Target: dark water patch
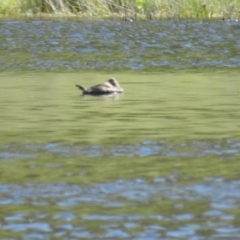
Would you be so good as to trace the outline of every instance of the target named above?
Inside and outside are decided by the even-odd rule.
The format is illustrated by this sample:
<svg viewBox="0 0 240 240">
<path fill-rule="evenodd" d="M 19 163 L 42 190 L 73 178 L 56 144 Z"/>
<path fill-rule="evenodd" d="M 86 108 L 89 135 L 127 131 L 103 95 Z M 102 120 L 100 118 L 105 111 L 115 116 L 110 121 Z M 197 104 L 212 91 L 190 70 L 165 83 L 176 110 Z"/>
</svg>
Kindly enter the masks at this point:
<svg viewBox="0 0 240 240">
<path fill-rule="evenodd" d="M 14 159 L 36 158 L 46 154 L 56 154 L 62 158 L 68 158 L 81 156 L 92 157 L 99 157 L 103 156 L 110 157 L 120 157 L 124 156 L 131 157 L 145 157 L 155 155 L 170 157 L 185 158 L 199 158 L 209 156 L 217 156 L 222 159 L 231 159 L 240 156 L 240 142 L 230 139 L 216 141 L 210 140 L 200 141 L 184 142 L 177 144 L 172 144 L 164 140 L 158 141 L 144 141 L 138 144 L 124 144 L 108 147 L 107 146 L 95 145 L 90 146 L 73 144 L 69 145 L 61 145 L 57 143 L 49 143 L 45 145 L 36 144 L 18 145 L 10 144 L 0 147 L 0 160 Z"/>
<path fill-rule="evenodd" d="M 78 69 L 91 70 L 141 70 L 148 71 L 167 68 L 178 69 L 231 68 L 239 68 L 240 64 L 239 50 L 240 42 L 240 24 L 237 22 L 226 22 L 216 21 L 203 23 L 191 21 L 185 21 L 178 23 L 167 21 L 128 22 L 112 20 L 104 21 L 81 21 L 77 22 L 63 21 L 20 21 L 2 22 L 0 30 L 0 49 L 1 53 L 0 58 L 0 70 L 8 71 L 31 70 L 74 70 Z"/>
</svg>

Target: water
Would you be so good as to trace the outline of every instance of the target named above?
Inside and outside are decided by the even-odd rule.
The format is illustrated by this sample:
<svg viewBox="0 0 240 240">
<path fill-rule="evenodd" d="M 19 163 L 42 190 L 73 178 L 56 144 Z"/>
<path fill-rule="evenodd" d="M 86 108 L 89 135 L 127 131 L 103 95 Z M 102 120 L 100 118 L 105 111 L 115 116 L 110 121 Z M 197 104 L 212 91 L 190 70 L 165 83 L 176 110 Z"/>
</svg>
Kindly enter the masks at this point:
<svg viewBox="0 0 240 240">
<path fill-rule="evenodd" d="M 219 21 L 209 22 L 183 22 L 163 21 L 131 22 L 107 20 L 103 21 L 79 21 L 75 22 L 63 21 L 31 21 L 27 22 L 15 21 L 0 22 L 0 70 L 8 71 L 37 70 L 50 70 L 55 71 L 59 70 L 70 71 L 82 69 L 83 70 L 110 70 L 114 71 L 133 70 L 156 71 L 162 70 L 177 69 L 233 68 L 237 69 L 240 65 L 239 51 L 240 43 L 240 23 Z"/>
<path fill-rule="evenodd" d="M 127 23 L 123 22 L 49 22 L 23 22 L 2 22 L 1 34 L 0 67 L 5 70 L 0 73 L 1 90 L 0 101 L 0 206 L 0 239 L 188 239 L 192 240 L 213 239 L 238 239 L 240 234 L 239 225 L 239 167 L 240 146 L 239 123 L 240 114 L 239 99 L 240 94 L 237 47 L 240 39 L 232 36 L 239 31 L 237 23 L 215 22 L 204 24 L 187 22 L 178 24 L 170 22 Z M 86 86 L 105 81 L 108 77 L 116 77 L 125 91 L 123 95 L 106 97 L 81 96 L 75 84 Z M 167 55 L 171 55 L 167 62 L 168 70 L 162 67 Z M 194 63 L 192 52 L 202 60 Z M 209 50 L 207 39 L 211 41 L 216 40 Z M 70 51 L 76 42 L 75 54 Z M 223 54 L 228 49 L 231 56 Z M 171 35 L 172 42 L 167 41 Z M 231 46 L 226 40 L 232 41 Z M 214 64 L 215 70 L 210 69 Z"/>
</svg>

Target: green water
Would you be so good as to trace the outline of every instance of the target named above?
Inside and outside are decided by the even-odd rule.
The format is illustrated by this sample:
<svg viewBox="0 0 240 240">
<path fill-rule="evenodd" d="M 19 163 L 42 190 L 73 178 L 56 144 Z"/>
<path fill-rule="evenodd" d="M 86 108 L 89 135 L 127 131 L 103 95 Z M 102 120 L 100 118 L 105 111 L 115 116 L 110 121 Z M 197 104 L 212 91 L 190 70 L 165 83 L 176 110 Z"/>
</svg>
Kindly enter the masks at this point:
<svg viewBox="0 0 240 240">
<path fill-rule="evenodd" d="M 159 74 L 115 74 L 126 94 L 112 97 L 106 96 L 102 97 L 82 96 L 78 89 L 73 86 L 77 83 L 86 86 L 105 81 L 110 74 L 82 73 L 23 73 L 21 74 L 1 74 L 1 113 L 0 138 L 2 157 L 2 173 L 1 182 L 75 182 L 90 183 L 121 179 L 133 179 L 141 177 L 151 180 L 151 178 L 170 174 L 175 168 L 179 170 L 182 180 L 186 173 L 194 179 L 201 179 L 208 176 L 234 178 L 239 175 L 236 167 L 240 162 L 223 162 L 218 160 L 227 158 L 236 159 L 239 155 L 239 148 L 234 141 L 239 141 L 240 114 L 239 97 L 239 83 L 237 74 L 193 74 L 187 73 Z M 195 159 L 192 164 L 197 164 L 190 167 L 187 159 Z M 220 172 L 215 170 L 220 167 Z"/>
<path fill-rule="evenodd" d="M 172 23 L 168 21 L 164 22 L 128 23 L 117 21 L 89 21 L 71 22 L 33 21 L 27 22 L 14 21 L 2 23 L 1 29 L 0 66 L 0 161 L 0 239 L 135 239 L 139 240 L 172 239 L 204 240 L 213 239 L 238 239 L 239 234 L 240 144 L 240 111 L 239 98 L 240 94 L 238 50 L 239 43 L 237 23 L 217 22 L 202 24 L 195 22 Z M 125 90 L 123 95 L 98 97 L 82 96 L 75 84 L 88 87 L 106 80 L 114 76 Z"/>
<path fill-rule="evenodd" d="M 239 233 L 239 219 L 238 200 L 240 157 L 239 140 L 240 114 L 238 73 L 218 72 L 201 74 L 178 72 L 166 74 L 162 73 L 127 73 L 108 74 L 98 73 L 60 73 L 25 72 L 21 73 L 1 73 L 0 78 L 1 87 L 0 140 L 0 190 L 1 194 L 0 203 L 4 207 L 0 214 L 0 234 L 5 239 L 84 239 L 135 239 L 188 239 L 194 237 L 201 239 L 236 238 Z M 101 97 L 83 96 L 75 86 L 76 83 L 87 87 L 105 80 L 112 76 L 116 77 L 126 92 L 122 95 L 111 97 Z"/>
<path fill-rule="evenodd" d="M 182 73 L 170 74 L 114 74 L 125 90 L 125 94 L 115 97 L 83 97 L 74 85 L 79 82 L 86 87 L 106 80 L 112 74 L 101 74 L 61 73 L 57 74 L 37 73 L 24 74 L 1 74 L 1 136 L 0 140 L 1 144 L 12 143 L 46 143 L 50 142 L 92 144 L 114 145 L 124 143 L 136 143 L 146 140 L 165 139 L 178 142 L 189 140 L 233 138 L 238 140 L 240 136 L 238 130 L 240 126 L 239 119 L 239 84 L 237 74 L 186 74 Z"/>
</svg>

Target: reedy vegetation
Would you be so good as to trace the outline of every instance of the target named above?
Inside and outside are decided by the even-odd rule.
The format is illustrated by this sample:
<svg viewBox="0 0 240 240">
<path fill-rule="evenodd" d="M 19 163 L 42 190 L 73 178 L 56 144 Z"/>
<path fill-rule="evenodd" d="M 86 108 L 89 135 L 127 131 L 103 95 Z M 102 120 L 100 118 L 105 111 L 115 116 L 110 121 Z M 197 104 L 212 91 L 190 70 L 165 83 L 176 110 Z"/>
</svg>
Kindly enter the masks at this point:
<svg viewBox="0 0 240 240">
<path fill-rule="evenodd" d="M 189 18 L 221 18 L 233 20 L 240 19 L 240 0 L 163 0 L 1 0 L 0 5 L 0 15 L 21 15 L 32 16 L 36 15 L 45 16 L 58 16 L 63 17 L 65 16 L 95 18 L 111 18 L 134 19 L 161 19 L 174 18 L 178 19 Z"/>
</svg>

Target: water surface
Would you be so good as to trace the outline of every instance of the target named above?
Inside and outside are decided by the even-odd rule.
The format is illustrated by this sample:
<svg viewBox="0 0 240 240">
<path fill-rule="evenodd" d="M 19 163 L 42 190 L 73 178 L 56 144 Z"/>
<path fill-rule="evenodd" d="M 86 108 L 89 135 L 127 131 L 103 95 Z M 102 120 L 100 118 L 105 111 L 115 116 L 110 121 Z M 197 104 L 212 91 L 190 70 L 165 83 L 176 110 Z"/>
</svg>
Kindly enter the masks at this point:
<svg viewBox="0 0 240 240">
<path fill-rule="evenodd" d="M 238 217 L 239 193 L 239 157 L 240 153 L 239 128 L 239 83 L 237 74 L 207 74 L 189 73 L 124 74 L 119 73 L 115 75 L 125 89 L 125 93 L 119 96 L 101 97 L 82 96 L 74 83 L 80 83 L 85 87 L 105 80 L 110 74 L 82 73 L 51 73 L 33 72 L 18 74 L 1 74 L 1 91 L 0 162 L 1 166 L 0 203 L 5 209 L 1 214 L 1 234 L 6 237 L 30 239 L 95 239 L 99 237 L 106 239 L 192 239 L 235 239 L 240 234 Z"/>
<path fill-rule="evenodd" d="M 239 45 L 239 22 L 179 22 L 167 21 L 130 22 L 108 21 L 8 21 L 0 23 L 0 92 L 0 206 L 0 235 L 2 239 L 166 239 L 206 240 L 211 239 L 239 239 L 239 211 L 240 127 Z M 86 87 L 104 81 L 110 77 L 116 77 L 125 91 L 123 95 L 99 97 L 82 96 L 75 84 L 80 84 Z"/>
<path fill-rule="evenodd" d="M 240 68 L 240 62 L 239 52 L 240 46 L 240 27 L 239 22 L 211 21 L 212 22 L 188 21 L 178 22 L 168 21 L 128 22 L 124 21 L 107 20 L 103 21 L 79 21 L 75 22 L 67 21 L 14 21 L 0 22 L 0 69 L 5 71 L 38 70 L 48 70 L 55 71 L 59 70 L 70 71 L 82 69 L 83 70 L 108 70 L 155 71 L 173 69 L 200 69 L 211 68 L 224 69 Z"/>
</svg>

